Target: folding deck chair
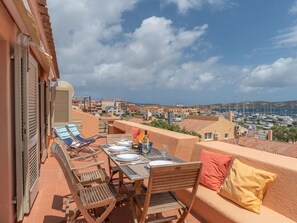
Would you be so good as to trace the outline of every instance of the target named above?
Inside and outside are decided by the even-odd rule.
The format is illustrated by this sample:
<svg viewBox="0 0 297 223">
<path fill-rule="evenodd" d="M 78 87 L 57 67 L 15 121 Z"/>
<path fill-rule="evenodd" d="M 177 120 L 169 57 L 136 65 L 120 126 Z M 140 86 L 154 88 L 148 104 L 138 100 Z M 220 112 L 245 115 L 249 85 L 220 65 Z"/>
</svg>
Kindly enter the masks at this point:
<svg viewBox="0 0 297 223">
<path fill-rule="evenodd" d="M 84 217 L 86 222 L 91 223 L 102 223 L 108 216 L 114 208 L 116 204 L 120 197 L 114 188 L 110 185 L 104 182 L 97 184 L 92 184 L 86 187 L 76 180 L 73 170 L 69 165 L 67 158 L 60 145 L 56 143 L 54 143 L 51 148 L 52 148 L 52 154 L 58 162 L 63 172 L 70 190 L 71 194 L 71 200 L 76 203 L 76 208 L 72 211 L 68 212 L 71 214 L 67 215 L 68 211 L 66 211 L 67 222 L 74 222 L 80 214 Z M 67 202 L 70 202 L 70 197 Z"/>
<path fill-rule="evenodd" d="M 92 143 L 83 143 L 75 141 L 73 139 L 69 133 L 66 127 L 65 126 L 62 126 L 58 127 L 54 127 L 54 132 L 57 137 L 59 137 L 60 140 L 71 150 L 76 154 L 77 154 L 81 151 L 85 149 L 86 149 L 92 152 L 94 152 L 96 151 L 92 149 L 87 146 L 91 144 Z"/>
<path fill-rule="evenodd" d="M 67 125 L 66 126 L 66 127 L 70 133 L 73 137 L 75 139 L 79 142 L 84 143 L 90 143 L 90 144 L 95 142 L 100 136 L 99 135 L 95 135 L 87 138 L 83 136 L 81 132 L 80 132 L 75 124 L 69 124 Z"/>
<path fill-rule="evenodd" d="M 73 158 L 71 158 L 66 150 L 64 145 L 62 145 L 62 142 L 58 141 L 57 142 L 53 142 L 51 146 L 51 151 L 54 150 L 57 146 L 61 147 L 61 151 L 66 159 L 67 162 L 70 168 L 74 174 L 76 179 L 78 183 L 82 184 L 83 186 L 87 186 L 93 183 L 96 183 L 109 182 L 109 177 L 106 172 L 104 168 L 100 167 L 102 166 L 100 165 L 104 163 L 104 161 L 97 161 L 97 156 L 92 154 L 89 154 Z M 81 157 L 88 159 L 88 158 L 92 158 L 88 164 L 82 165 L 75 165 L 74 166 L 73 161 L 83 158 Z"/>
<path fill-rule="evenodd" d="M 147 222 L 152 222 L 156 223 L 167 222 L 177 219 L 177 223 L 181 223 L 185 221 L 194 203 L 195 197 L 199 183 L 199 178 L 202 167 L 202 162 L 190 162 L 186 163 L 178 163 L 167 165 L 150 166 L 150 176 L 146 193 L 136 194 L 131 198 L 132 213 L 134 218 L 134 222 L 142 223 Z M 188 197 L 187 204 L 180 201 L 174 192 L 182 189 L 187 189 L 191 191 L 191 196 Z M 174 210 L 179 210 L 179 216 L 177 215 L 164 216 L 160 214 L 164 212 L 173 213 Z M 147 215 L 154 215 L 156 219 L 147 219 Z"/>
</svg>

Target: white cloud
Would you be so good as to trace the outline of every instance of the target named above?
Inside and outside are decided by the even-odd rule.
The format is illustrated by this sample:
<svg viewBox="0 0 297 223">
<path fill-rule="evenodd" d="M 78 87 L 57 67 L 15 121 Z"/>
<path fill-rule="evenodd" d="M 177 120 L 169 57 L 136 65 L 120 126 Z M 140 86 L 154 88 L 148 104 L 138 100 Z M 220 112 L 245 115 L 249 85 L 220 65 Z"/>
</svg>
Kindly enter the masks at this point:
<svg viewBox="0 0 297 223">
<path fill-rule="evenodd" d="M 297 45 L 297 25 L 282 31 L 283 33 L 279 35 L 274 38 L 273 39 L 275 48 L 276 47 L 296 47 Z"/>
<path fill-rule="evenodd" d="M 191 9 L 199 10 L 205 6 L 209 6 L 216 9 L 221 10 L 232 5 L 231 1 L 229 0 L 166 0 L 166 3 L 171 4 L 176 4 L 178 10 L 181 14 L 185 14 Z"/>
<path fill-rule="evenodd" d="M 213 80 L 217 80 L 219 75 L 218 57 L 210 58 L 202 62 L 189 61 L 184 63 L 185 51 L 197 50 L 197 47 L 208 29 L 207 23 L 190 29 L 176 28 L 171 20 L 161 17 L 154 16 L 143 20 L 140 26 L 130 33 L 124 33 L 122 26 L 122 13 L 135 7 L 138 1 L 134 0 L 91 1 L 69 0 L 61 1 L 53 0 L 48 2 L 55 36 L 55 40 L 61 75 L 63 79 L 73 84 L 78 91 L 96 95 L 104 94 L 104 90 L 121 89 L 128 91 L 171 89 L 181 89 L 200 90 L 210 84 L 215 87 Z"/>
<path fill-rule="evenodd" d="M 297 1 L 295 0 L 292 6 L 289 11 L 291 14 L 297 14 Z"/>
<path fill-rule="evenodd" d="M 260 90 L 269 90 L 269 91 L 281 88 L 291 87 L 295 87 L 297 84 L 297 58 L 287 57 L 289 58 L 281 58 L 271 64 L 267 65 L 261 65 L 253 69 L 244 68 L 242 71 L 243 78 L 241 80 L 239 90 L 240 91 L 245 93 Z"/>
<path fill-rule="evenodd" d="M 218 57 L 213 57 L 201 62 L 189 62 L 181 64 L 182 65 L 172 67 L 168 69 L 164 69 L 160 75 L 157 85 L 161 87 L 161 86 L 169 89 L 186 90 L 200 90 L 208 88 L 214 88 L 219 85 L 222 84 L 219 69 L 218 62 L 220 58 Z"/>
</svg>

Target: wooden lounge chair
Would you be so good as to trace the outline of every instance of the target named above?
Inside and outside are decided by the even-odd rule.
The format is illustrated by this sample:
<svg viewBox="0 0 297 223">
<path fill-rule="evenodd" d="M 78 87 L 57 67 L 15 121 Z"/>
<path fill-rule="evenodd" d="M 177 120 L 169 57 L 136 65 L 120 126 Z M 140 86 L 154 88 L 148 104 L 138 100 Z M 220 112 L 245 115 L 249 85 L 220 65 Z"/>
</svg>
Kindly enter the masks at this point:
<svg viewBox="0 0 297 223">
<path fill-rule="evenodd" d="M 198 187 L 200 173 L 202 166 L 202 162 L 192 162 L 188 163 L 183 163 L 168 165 L 150 166 L 150 176 L 146 194 L 134 195 L 131 199 L 131 204 L 135 223 L 136 222 L 142 223 L 147 222 L 165 222 L 178 219 L 178 223 L 184 222 L 192 207 Z M 177 198 L 174 191 L 181 189 L 191 189 L 191 195 L 188 199 L 188 203 L 184 204 Z M 179 210 L 181 214 L 179 218 L 175 215 L 165 217 L 161 215 L 162 212 L 171 211 L 174 210 Z M 150 221 L 145 218 L 149 215 L 154 215 L 155 219 Z"/>
<path fill-rule="evenodd" d="M 100 166 L 105 162 L 103 161 L 97 161 L 96 158 L 98 154 L 98 152 L 95 154 L 89 154 L 82 156 L 71 158 L 70 157 L 68 153 L 64 147 L 60 142 L 54 142 L 51 147 L 60 146 L 62 149 L 62 151 L 67 161 L 70 168 L 73 172 L 78 183 L 80 183 L 84 186 L 86 186 L 90 184 L 95 183 L 109 182 L 109 177 L 105 171 L 106 170 Z M 75 166 L 73 163 L 74 160 L 83 159 L 88 159 L 91 157 L 94 162 L 90 161 L 88 164 L 80 166 Z M 91 169 L 92 167 L 92 171 L 87 171 L 85 170 Z"/>
<path fill-rule="evenodd" d="M 107 144 L 115 144 L 121 140 L 132 140 L 132 135 L 130 134 L 109 134 L 111 135 L 107 135 Z M 117 180 L 114 177 L 115 174 L 119 172 L 119 168 L 116 166 L 112 166 L 111 163 L 110 159 L 108 159 L 109 172 L 110 176 L 110 182 L 114 181 L 112 180 Z"/>
<path fill-rule="evenodd" d="M 67 158 L 63 150 L 59 144 L 55 144 L 52 148 L 52 154 L 57 160 L 63 172 L 69 187 L 72 197 L 72 199 L 75 203 L 77 207 L 71 214 L 69 217 L 68 222 L 73 222 L 77 217 L 80 213 L 88 223 L 100 223 L 104 221 L 108 216 L 115 206 L 117 199 L 118 195 L 114 189 L 110 185 L 106 183 L 102 183 L 85 187 L 76 181 L 75 177 L 68 164 Z M 103 213 L 98 209 L 103 209 Z M 99 216 L 98 213 L 102 213 Z"/>
</svg>

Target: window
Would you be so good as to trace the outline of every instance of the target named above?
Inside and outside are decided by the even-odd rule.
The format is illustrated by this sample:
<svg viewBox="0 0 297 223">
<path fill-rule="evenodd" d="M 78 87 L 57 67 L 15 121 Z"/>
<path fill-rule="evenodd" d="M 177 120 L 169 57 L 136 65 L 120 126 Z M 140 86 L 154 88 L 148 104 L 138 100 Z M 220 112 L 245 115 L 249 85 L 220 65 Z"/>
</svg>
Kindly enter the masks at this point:
<svg viewBox="0 0 297 223">
<path fill-rule="evenodd" d="M 225 133 L 225 139 L 228 138 L 228 133 Z"/>
<path fill-rule="evenodd" d="M 204 139 L 207 140 L 211 140 L 212 138 L 212 133 L 204 133 Z"/>
</svg>

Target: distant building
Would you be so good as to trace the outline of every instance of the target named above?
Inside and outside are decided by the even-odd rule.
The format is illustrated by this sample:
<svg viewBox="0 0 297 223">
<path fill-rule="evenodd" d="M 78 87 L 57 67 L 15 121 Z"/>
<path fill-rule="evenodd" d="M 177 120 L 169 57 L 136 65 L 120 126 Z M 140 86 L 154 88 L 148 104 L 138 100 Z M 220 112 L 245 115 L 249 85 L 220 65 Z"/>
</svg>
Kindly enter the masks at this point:
<svg viewBox="0 0 297 223">
<path fill-rule="evenodd" d="M 108 114 L 115 115 L 122 115 L 126 113 L 127 111 L 127 100 L 118 98 L 116 99 L 101 99 L 101 106 L 102 112 L 104 112 Z"/>
<path fill-rule="evenodd" d="M 189 116 L 185 119 L 177 124 L 182 128 L 184 128 L 187 130 L 196 132 L 201 135 L 203 141 L 217 140 L 230 139 L 238 138 L 241 134 L 245 134 L 247 131 L 247 129 L 237 125 L 231 121 L 226 119 L 222 117 L 210 116 Z"/>
</svg>

